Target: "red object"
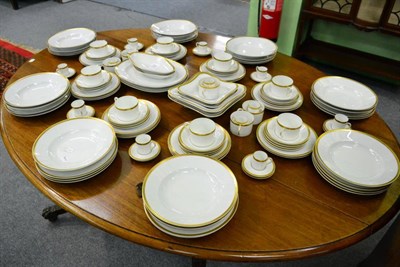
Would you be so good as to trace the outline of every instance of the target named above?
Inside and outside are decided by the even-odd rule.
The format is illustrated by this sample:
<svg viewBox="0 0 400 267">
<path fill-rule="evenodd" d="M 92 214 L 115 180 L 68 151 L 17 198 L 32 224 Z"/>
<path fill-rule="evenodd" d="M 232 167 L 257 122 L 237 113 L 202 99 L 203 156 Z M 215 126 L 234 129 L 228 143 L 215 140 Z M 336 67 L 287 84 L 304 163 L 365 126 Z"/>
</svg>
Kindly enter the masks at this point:
<svg viewBox="0 0 400 267">
<path fill-rule="evenodd" d="M 0 39 L 0 46 L 8 50 L 9 50 L 13 51 L 26 58 L 31 58 L 34 54 L 31 52 L 7 42 Z"/>
<path fill-rule="evenodd" d="M 259 32 L 259 36 L 265 38 L 274 40 L 277 39 L 278 35 L 281 15 L 283 3 L 283 0 L 262 0 L 261 10 L 260 23 Z"/>
</svg>

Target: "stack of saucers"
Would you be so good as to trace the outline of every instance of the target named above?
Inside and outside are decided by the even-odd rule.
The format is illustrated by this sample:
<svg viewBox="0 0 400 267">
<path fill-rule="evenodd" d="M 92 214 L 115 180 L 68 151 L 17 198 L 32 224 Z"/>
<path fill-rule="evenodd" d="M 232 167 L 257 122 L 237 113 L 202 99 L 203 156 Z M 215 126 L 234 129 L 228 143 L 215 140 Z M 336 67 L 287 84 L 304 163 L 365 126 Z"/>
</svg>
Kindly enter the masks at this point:
<svg viewBox="0 0 400 267">
<path fill-rule="evenodd" d="M 160 37 L 158 38 L 157 39 L 157 43 L 149 47 L 144 51 L 149 54 L 154 54 L 162 56 L 168 58 L 172 60 L 180 60 L 186 55 L 187 51 L 186 47 L 173 41 L 173 38 L 169 37 Z"/>
<path fill-rule="evenodd" d="M 61 74 L 48 72 L 49 73 L 38 73 L 24 77 L 12 83 L 5 89 L 4 98 L 4 103 L 7 110 L 12 114 L 19 117 L 30 117 L 42 115 L 53 111 L 64 105 L 70 97 L 70 82 L 63 76 Z"/>
<path fill-rule="evenodd" d="M 205 157 L 192 155 L 186 155 L 167 158 L 156 165 L 149 171 L 144 180 L 142 190 L 144 209 L 148 218 L 153 225 L 161 231 L 172 236 L 183 238 L 196 238 L 209 235 L 219 230 L 227 224 L 233 217 L 237 209 L 239 203 L 238 186 L 236 178 L 230 169 L 222 162 Z"/>
<path fill-rule="evenodd" d="M 380 140 L 373 136 L 366 133 L 349 129 L 342 129 L 327 132 L 321 135 L 318 139 L 313 150 L 313 164 L 320 175 L 328 182 L 334 186 L 349 193 L 360 195 L 375 195 L 385 192 L 392 183 L 399 177 L 400 171 L 399 160 L 393 151 L 385 144 Z"/>
<path fill-rule="evenodd" d="M 161 116 L 159 108 L 153 103 L 149 101 L 141 99 L 137 99 L 132 96 L 123 96 L 125 97 L 115 98 L 115 103 L 113 104 L 103 113 L 102 118 L 104 120 L 112 125 L 116 133 L 117 137 L 122 138 L 132 138 L 137 136 L 141 134 L 147 133 L 154 129 L 158 124 L 160 122 Z M 135 103 L 131 109 L 125 109 L 120 106 L 119 102 L 128 100 L 130 97 Z"/>
<path fill-rule="evenodd" d="M 251 94 L 253 99 L 257 100 L 264 104 L 265 108 L 269 110 L 281 112 L 285 112 L 292 111 L 298 109 L 302 105 L 303 101 L 303 96 L 299 89 L 294 85 L 290 86 L 287 93 L 278 93 L 278 91 L 273 89 L 273 82 L 267 82 L 265 83 L 259 83 L 255 85 L 252 89 Z"/>
<path fill-rule="evenodd" d="M 160 37 L 172 37 L 176 43 L 183 43 L 191 41 L 197 38 L 198 34 L 198 29 L 196 25 L 192 22 L 187 20 L 166 20 L 151 25 L 150 29 L 153 37 L 156 39 Z"/>
<path fill-rule="evenodd" d="M 298 128 L 297 133 L 295 137 L 290 139 L 282 133 L 282 129 L 286 126 L 280 126 L 278 122 L 278 117 L 281 116 L 298 116 L 294 114 L 290 113 L 282 113 L 281 115 L 274 117 L 265 121 L 261 123 L 257 129 L 257 134 L 256 132 L 257 139 L 261 146 L 265 149 L 271 153 L 284 158 L 294 159 L 298 158 L 302 158 L 308 156 L 312 151 L 315 142 L 317 138 L 317 136 L 315 132 L 310 126 L 305 123 L 301 122 L 301 126 Z"/>
<path fill-rule="evenodd" d="M 85 118 L 68 119 L 60 122 L 46 129 L 36 140 L 33 146 L 32 151 L 33 156 L 37 169 L 42 176 L 48 180 L 59 183 L 71 183 L 83 181 L 93 177 L 105 170 L 114 160 L 118 151 L 118 143 L 113 128 L 102 120 L 94 118 L 85 117 Z"/>
<path fill-rule="evenodd" d="M 226 52 L 231 53 L 235 59 L 241 63 L 246 64 L 262 64 L 273 60 L 276 55 L 278 49 L 275 43 L 267 39 L 259 37 L 236 37 L 229 40 L 226 44 L 225 48 Z"/>
<path fill-rule="evenodd" d="M 160 56 L 143 53 L 133 53 L 129 58 L 129 60 L 124 61 L 115 68 L 115 72 L 124 84 L 138 90 L 153 93 L 158 93 L 165 92 L 170 88 L 178 85 L 186 80 L 188 76 L 188 71 L 186 67 L 176 61 L 170 60 Z"/>
<path fill-rule="evenodd" d="M 233 82 L 240 80 L 244 77 L 246 73 L 246 69 L 239 62 L 235 60 L 231 60 L 229 68 L 225 69 L 221 69 L 216 63 L 215 65 L 216 59 L 212 58 L 203 63 L 200 67 L 200 71 L 203 72 L 209 73 L 215 76 L 224 81 L 228 81 Z"/>
<path fill-rule="evenodd" d="M 231 147 L 231 139 L 229 133 L 221 126 L 215 123 L 215 130 L 213 134 L 212 141 L 211 143 L 204 146 L 200 146 L 194 143 L 193 139 L 191 137 L 191 132 L 189 127 L 190 123 L 186 121 L 186 123 L 181 124 L 171 131 L 168 138 L 168 147 L 172 155 L 194 154 L 198 155 L 207 156 L 220 160 L 226 156 L 229 152 Z"/>
<path fill-rule="evenodd" d="M 96 33 L 92 30 L 85 28 L 72 28 L 57 33 L 48 39 L 48 50 L 51 54 L 59 56 L 69 56 L 78 55 L 86 51 L 90 43 L 96 39 Z"/>
<path fill-rule="evenodd" d="M 350 119 L 355 120 L 368 118 L 374 114 L 378 103 L 378 97 L 370 88 L 363 84 L 348 78 L 336 76 L 327 76 L 316 80 L 313 84 L 310 96 L 313 103 L 321 110 L 331 115 L 334 115 L 338 113 L 346 115 Z"/>
<path fill-rule="evenodd" d="M 233 105 L 242 99 L 246 93 L 246 87 L 243 85 L 219 80 L 218 78 L 207 73 L 199 72 L 192 77 L 189 81 L 177 87 L 168 90 L 168 97 L 172 100 L 207 117 L 216 117 L 220 116 L 228 110 Z"/>
<path fill-rule="evenodd" d="M 107 41 L 103 40 L 97 40 L 90 43 L 90 47 L 85 52 L 80 55 L 79 60 L 81 64 L 85 66 L 94 65 L 102 65 L 103 61 L 108 58 L 113 57 L 120 57 L 120 49 L 108 44 Z"/>
<path fill-rule="evenodd" d="M 120 86 L 120 80 L 115 74 L 101 69 L 101 67 L 97 65 L 91 65 L 93 66 L 88 66 L 82 69 L 80 74 L 75 80 L 72 84 L 71 89 L 72 94 L 74 97 L 89 101 L 100 100 L 108 97 L 114 94 L 119 90 Z"/>
</svg>

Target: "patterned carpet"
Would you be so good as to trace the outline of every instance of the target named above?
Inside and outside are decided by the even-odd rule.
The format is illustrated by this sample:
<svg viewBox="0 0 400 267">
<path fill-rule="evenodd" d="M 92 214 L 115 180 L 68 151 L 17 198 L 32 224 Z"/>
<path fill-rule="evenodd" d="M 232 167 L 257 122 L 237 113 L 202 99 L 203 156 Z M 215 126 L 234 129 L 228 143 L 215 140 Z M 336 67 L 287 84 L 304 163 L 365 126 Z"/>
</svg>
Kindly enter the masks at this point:
<svg viewBox="0 0 400 267">
<path fill-rule="evenodd" d="M 15 73 L 20 66 L 29 59 L 33 56 L 33 53 L 29 51 L 22 48 L 16 46 L 10 43 L 0 39 L 0 98 L 6 85 L 9 80 Z"/>
</svg>

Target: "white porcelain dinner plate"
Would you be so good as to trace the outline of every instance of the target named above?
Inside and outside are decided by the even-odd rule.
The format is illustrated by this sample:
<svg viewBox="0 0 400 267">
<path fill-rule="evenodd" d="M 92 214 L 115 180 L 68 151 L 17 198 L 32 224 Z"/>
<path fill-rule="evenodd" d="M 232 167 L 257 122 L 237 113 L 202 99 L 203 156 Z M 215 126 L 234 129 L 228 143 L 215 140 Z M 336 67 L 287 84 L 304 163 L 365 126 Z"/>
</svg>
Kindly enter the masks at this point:
<svg viewBox="0 0 400 267">
<path fill-rule="evenodd" d="M 19 79 L 6 87 L 4 94 L 4 99 L 7 105 L 19 108 L 28 108 L 35 107 L 49 103 L 59 98 L 69 90 L 70 84 L 67 78 L 57 73 L 51 72 L 47 72 L 43 73 L 40 73 L 29 75 Z"/>
<path fill-rule="evenodd" d="M 199 227 L 209 225 L 219 220 L 227 214 L 234 206 L 238 197 L 238 186 L 235 175 L 225 164 L 219 161 L 206 157 L 194 155 L 182 155 L 168 158 L 160 162 L 151 169 L 146 176 L 143 182 L 142 192 L 143 200 L 149 211 L 158 219 L 168 224 L 181 227 Z"/>
<path fill-rule="evenodd" d="M 186 20 L 167 20 L 163 21 L 152 24 L 150 28 L 154 33 L 167 36 L 176 37 L 189 35 L 197 31 L 197 27 L 193 22 Z"/>
<path fill-rule="evenodd" d="M 210 73 L 211 74 L 218 77 L 220 80 L 230 82 L 235 82 L 240 80 L 245 76 L 246 72 L 246 70 L 244 66 L 240 64 L 239 63 L 239 68 L 237 71 L 230 75 L 224 75 L 218 74 L 214 72 L 212 72 L 207 68 L 206 63 L 206 62 L 202 64 L 201 64 L 199 69 L 202 72 Z"/>
<path fill-rule="evenodd" d="M 350 183 L 366 187 L 370 187 L 383 186 L 392 183 L 399 175 L 399 161 L 397 157 L 388 146 L 375 137 L 366 133 L 349 129 L 342 129 L 329 131 L 321 135 L 317 140 L 315 149 L 316 154 L 324 168 L 328 170 L 338 177 Z"/>
<path fill-rule="evenodd" d="M 68 171 L 81 169 L 90 165 L 102 158 L 109 152 L 114 143 L 115 133 L 111 125 L 99 119 L 86 117 L 84 118 L 68 119 L 51 126 L 39 135 L 34 144 L 32 149 L 32 153 L 35 161 L 40 165 L 50 170 L 63 171 Z"/>
<path fill-rule="evenodd" d="M 273 42 L 265 38 L 257 37 L 235 37 L 227 41 L 226 46 L 226 50 L 235 54 L 236 55 L 251 59 L 254 58 L 261 58 L 266 57 L 277 52 L 277 45 Z"/>
<path fill-rule="evenodd" d="M 96 38 L 96 34 L 93 30 L 85 28 L 72 28 L 57 33 L 52 36 L 48 39 L 48 45 L 55 48 L 62 49 L 77 49 L 90 43 Z"/>
<path fill-rule="evenodd" d="M 358 111 L 369 110 L 376 106 L 378 99 L 376 94 L 368 87 L 361 83 L 351 79 L 343 77 L 337 76 L 328 76 L 317 79 L 312 86 L 312 91 L 315 95 L 317 97 L 323 101 L 335 107 L 350 111 Z"/>
<path fill-rule="evenodd" d="M 189 126 L 188 122 L 184 127 L 182 127 L 179 133 L 178 138 L 180 145 L 187 150 L 190 151 L 201 153 L 209 152 L 213 152 L 221 148 L 224 143 L 226 132 L 221 126 L 217 124 L 215 130 L 213 142 L 208 146 L 204 147 L 200 147 L 195 145 L 191 142 Z"/>
</svg>

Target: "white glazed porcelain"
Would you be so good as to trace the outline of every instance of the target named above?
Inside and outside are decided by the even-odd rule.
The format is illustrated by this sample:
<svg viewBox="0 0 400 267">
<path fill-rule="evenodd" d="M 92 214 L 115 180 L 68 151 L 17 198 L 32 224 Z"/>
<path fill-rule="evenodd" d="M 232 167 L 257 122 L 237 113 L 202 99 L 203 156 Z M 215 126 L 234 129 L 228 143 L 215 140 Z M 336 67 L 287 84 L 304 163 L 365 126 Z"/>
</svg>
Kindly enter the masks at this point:
<svg viewBox="0 0 400 267">
<path fill-rule="evenodd" d="M 183 149 L 187 151 L 208 154 L 213 153 L 221 148 L 224 143 L 226 136 L 226 132 L 221 126 L 216 124 L 215 131 L 213 135 L 213 139 L 209 146 L 199 146 L 193 143 L 192 140 L 192 134 L 189 128 L 190 123 L 186 123 L 185 126 L 180 129 L 178 138 L 179 142 Z"/>
<path fill-rule="evenodd" d="M 252 163 L 254 162 L 254 154 L 249 154 L 243 158 L 241 166 L 242 166 L 242 170 L 250 177 L 256 179 L 261 180 L 269 178 L 274 174 L 275 170 L 275 164 L 272 158 L 267 159 L 267 163 L 265 167 L 259 170 L 258 170 L 254 168 Z"/>
<path fill-rule="evenodd" d="M 101 86 L 96 88 L 90 88 L 90 90 L 86 89 L 83 89 L 77 86 L 76 82 L 72 83 L 71 90 L 71 92 L 74 97 L 82 99 L 86 101 L 91 101 L 103 99 L 108 97 L 114 94 L 119 90 L 120 86 L 120 82 L 117 76 L 113 73 L 107 73 L 110 77 L 110 81 L 105 83 Z"/>
<path fill-rule="evenodd" d="M 150 28 L 152 32 L 156 33 L 161 35 L 174 37 L 185 36 L 189 35 L 196 32 L 197 30 L 197 26 L 193 23 L 191 21 L 185 20 L 166 20 L 156 23 L 152 24 Z"/>
<path fill-rule="evenodd" d="M 150 152 L 145 154 L 141 153 L 141 146 L 137 143 L 132 144 L 130 148 L 129 149 L 129 154 L 132 159 L 136 161 L 143 162 L 149 161 L 155 158 L 159 155 L 161 151 L 161 147 L 157 141 L 151 140 L 149 144 L 150 145 L 152 149 L 151 148 Z"/>
<path fill-rule="evenodd" d="M 217 51 L 212 54 L 212 55 L 215 68 L 216 71 L 222 72 L 229 71 L 232 65 L 233 59 L 231 54 L 221 51 Z"/>
<path fill-rule="evenodd" d="M 246 111 L 242 109 L 238 109 L 237 111 L 233 112 L 230 116 L 230 129 L 231 133 L 237 136 L 242 137 L 250 135 L 251 132 L 253 127 L 254 117 L 251 113 Z"/>
<path fill-rule="evenodd" d="M 92 66 L 87 66 L 81 69 L 81 75 L 78 76 L 76 81 L 78 85 L 79 86 L 83 88 L 100 86 L 98 85 L 103 82 L 103 75 L 104 73 L 99 65 L 90 65 Z"/>
<path fill-rule="evenodd" d="M 211 119 L 205 118 L 198 118 L 193 120 L 189 123 L 188 127 L 190 134 L 190 139 L 192 143 L 196 146 L 201 147 L 206 147 L 211 145 L 214 141 L 215 136 L 216 124 Z"/>
<path fill-rule="evenodd" d="M 175 45 L 174 46 L 174 41 L 172 37 L 160 37 L 155 41 L 157 41 L 157 45 L 155 49 L 156 49 L 156 53 L 161 54 L 168 54 L 173 53 L 178 51 L 177 46 L 179 49 L 179 46 Z"/>
<path fill-rule="evenodd" d="M 254 116 L 254 120 L 253 125 L 257 125 L 262 121 L 264 113 L 264 109 L 265 109 L 264 105 L 260 102 L 256 100 L 248 100 L 244 102 L 243 101 L 242 108 L 245 110 L 249 112 Z"/>
<path fill-rule="evenodd" d="M 196 42 L 196 46 L 197 47 L 193 48 L 193 53 L 198 56 L 207 56 L 211 54 L 212 50 L 209 46 L 208 48 L 208 43 L 205 41 L 199 41 L 201 42 Z"/>
<path fill-rule="evenodd" d="M 141 155 L 147 155 L 149 154 L 156 148 L 156 144 L 152 142 L 151 136 L 147 134 L 140 134 L 135 138 L 135 142 L 137 145 L 137 153 Z"/>
<path fill-rule="evenodd" d="M 299 136 L 300 130 L 303 124 L 303 122 L 301 118 L 297 115 L 292 113 L 281 113 L 277 118 L 276 120 L 277 124 L 276 123 L 275 133 L 282 139 L 286 141 L 292 141 L 298 138 Z"/>
<path fill-rule="evenodd" d="M 101 58 L 106 56 L 112 53 L 113 51 L 111 50 L 116 48 L 110 47 L 109 48 L 107 41 L 103 40 L 97 40 L 90 43 L 90 49 L 87 51 L 86 55 L 90 58 L 94 58 L 93 59 L 97 58 Z"/>
<path fill-rule="evenodd" d="M 285 98 L 289 97 L 292 92 L 293 79 L 292 79 L 288 76 L 282 75 L 278 75 L 273 77 L 271 81 L 272 81 L 270 88 L 272 93 L 272 95 L 274 95 L 281 99 L 285 99 Z"/>
<path fill-rule="evenodd" d="M 129 120 L 125 120 L 119 116 L 120 112 L 116 107 L 115 104 L 111 105 L 109 109 L 108 110 L 108 119 L 111 124 L 122 128 L 127 127 L 131 127 L 139 124 L 142 123 L 148 118 L 150 110 L 145 101 L 139 100 L 138 101 L 138 105 L 137 107 L 138 111 L 138 115 L 134 117 L 130 117 Z"/>
<path fill-rule="evenodd" d="M 78 99 L 76 100 L 74 100 L 71 104 L 71 108 L 68 112 L 67 114 L 67 118 L 70 119 L 82 117 L 93 117 L 95 113 L 95 109 L 93 107 L 86 105 L 85 104 L 84 100 Z"/>
<path fill-rule="evenodd" d="M 175 68 L 174 67 L 169 61 L 164 58 L 159 56 L 142 53 L 134 53 L 128 57 L 136 69 L 142 72 L 152 74 L 166 76 L 173 74 L 175 72 Z"/>
<path fill-rule="evenodd" d="M 121 97 L 115 97 L 114 100 L 114 106 L 116 110 L 116 116 L 122 121 L 130 121 L 134 120 L 138 117 L 139 113 L 139 107 L 138 109 L 139 101 L 136 97 L 132 96 L 123 96 Z"/>
<path fill-rule="evenodd" d="M 105 71 L 111 72 L 115 73 L 114 72 L 115 67 L 119 65 L 121 63 L 121 59 L 118 57 L 112 57 L 105 59 L 103 62 L 103 67 Z"/>
<path fill-rule="evenodd" d="M 276 146 L 283 147 L 287 148 L 285 149 L 292 148 L 297 149 L 299 148 L 307 142 L 310 137 L 310 130 L 308 126 L 304 123 L 302 123 L 302 125 L 298 131 L 297 138 L 291 140 L 283 139 L 279 134 L 279 130 L 277 130 L 281 127 L 278 125 L 278 117 L 279 116 L 268 119 L 268 122 L 264 129 L 265 129 L 265 135 L 270 142 Z"/>
<path fill-rule="evenodd" d="M 253 169 L 258 170 L 256 171 L 261 171 L 267 168 L 268 164 L 271 164 L 272 162 L 272 158 L 268 157 L 268 154 L 265 152 L 260 150 L 253 152 L 252 157 L 250 163 Z"/>
<path fill-rule="evenodd" d="M 237 70 L 232 73 L 224 73 L 218 72 L 212 69 L 211 65 L 213 64 L 212 61 L 214 59 L 210 59 L 204 63 L 200 65 L 200 68 L 199 68 L 201 72 L 205 72 L 215 76 L 219 78 L 220 80 L 230 82 L 234 82 L 240 80 L 245 76 L 246 72 L 246 70 L 244 66 L 235 61 L 232 61 L 232 67 L 234 71 L 237 67 Z M 209 65 L 209 67 L 206 66 Z"/>
<path fill-rule="evenodd" d="M 57 33 L 50 37 L 48 41 L 48 46 L 57 51 L 66 51 L 75 50 L 84 47 L 96 38 L 96 33 L 92 30 L 85 28 L 72 28 Z"/>
<path fill-rule="evenodd" d="M 137 41 L 139 40 L 135 37 L 131 37 L 133 38 L 128 38 L 127 41 L 127 46 L 126 44 L 124 48 L 127 49 L 133 49 L 137 51 L 141 50 L 142 49 L 144 45 L 141 43 Z"/>
</svg>

